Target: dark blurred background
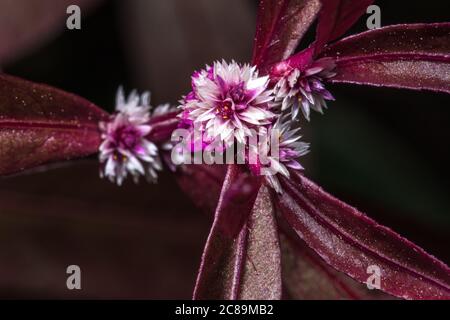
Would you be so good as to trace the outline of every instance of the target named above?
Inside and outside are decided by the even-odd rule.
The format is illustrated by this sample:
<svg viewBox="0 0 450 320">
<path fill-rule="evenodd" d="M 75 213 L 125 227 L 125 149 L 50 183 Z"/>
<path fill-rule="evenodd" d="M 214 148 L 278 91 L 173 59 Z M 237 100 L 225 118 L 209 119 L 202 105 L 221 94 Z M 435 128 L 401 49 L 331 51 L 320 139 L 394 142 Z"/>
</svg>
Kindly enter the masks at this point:
<svg viewBox="0 0 450 320">
<path fill-rule="evenodd" d="M 203 245 L 211 220 L 196 209 L 182 193 L 169 173 L 162 174 L 158 185 L 127 183 L 120 188 L 98 178 L 97 162 L 92 158 L 48 171 L 0 179 L 0 298 L 190 298 Z M 191 71 L 220 58 L 245 62 L 250 61 L 257 4 L 257 0 L 76 0 L 0 0 L 0 68 L 5 72 L 37 82 L 43 82 L 80 95 L 108 110 L 113 110 L 116 88 L 122 84 L 127 89 L 152 90 L 152 104 L 168 102 L 175 103 L 188 90 Z M 450 147 L 450 97 L 441 94 L 330 84 L 329 89 L 337 99 L 322 116 L 314 113 L 311 123 L 303 125 L 305 140 L 312 143 L 312 152 L 302 160 L 308 175 L 330 192 L 417 243 L 444 261 L 450 264 Z M 450 6 L 447 0 L 409 1 L 385 1 L 376 1 L 381 8 L 383 25 L 402 23 L 450 21 Z M 82 11 L 82 30 L 66 30 L 66 7 L 71 4 L 79 4 Z M 66 267 L 72 264 L 80 265 L 82 272 L 82 290 L 66 290 Z M 365 31 L 365 22 L 363 18 L 349 33 Z M 306 46 L 314 37 L 313 29 L 300 46 Z"/>
</svg>

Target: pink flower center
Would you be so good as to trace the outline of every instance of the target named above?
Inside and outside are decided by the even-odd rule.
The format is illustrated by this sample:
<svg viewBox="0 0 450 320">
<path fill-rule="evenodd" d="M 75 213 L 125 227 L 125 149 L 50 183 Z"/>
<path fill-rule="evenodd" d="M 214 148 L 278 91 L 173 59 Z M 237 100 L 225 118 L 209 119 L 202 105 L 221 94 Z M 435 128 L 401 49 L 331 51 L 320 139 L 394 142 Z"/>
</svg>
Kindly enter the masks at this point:
<svg viewBox="0 0 450 320">
<path fill-rule="evenodd" d="M 216 115 L 220 117 L 225 120 L 226 120 L 230 119 L 234 112 L 232 102 L 228 100 L 226 100 L 219 103 L 218 104 L 215 111 Z"/>
<path fill-rule="evenodd" d="M 141 136 L 137 130 L 133 127 L 129 126 L 124 126 L 122 127 L 117 129 L 114 133 L 114 139 L 116 143 L 117 146 L 123 148 L 121 149 L 131 150 L 135 149 L 138 144 L 141 137 Z"/>
</svg>

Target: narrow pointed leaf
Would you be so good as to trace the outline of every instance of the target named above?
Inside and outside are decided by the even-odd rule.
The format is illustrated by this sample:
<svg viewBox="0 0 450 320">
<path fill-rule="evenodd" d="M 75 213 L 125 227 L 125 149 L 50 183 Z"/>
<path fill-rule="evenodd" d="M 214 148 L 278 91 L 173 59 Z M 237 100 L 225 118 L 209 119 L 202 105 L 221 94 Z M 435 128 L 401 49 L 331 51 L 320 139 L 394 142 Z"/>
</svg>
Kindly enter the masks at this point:
<svg viewBox="0 0 450 320">
<path fill-rule="evenodd" d="M 15 173 L 44 163 L 85 156 L 97 152 L 100 141 L 100 134 L 98 128 L 98 121 L 109 116 L 105 112 L 86 100 L 77 96 L 45 85 L 37 84 L 10 76 L 0 74 L 0 175 Z"/>
<path fill-rule="evenodd" d="M 439 23 L 435 24 L 423 24 L 397 25 L 369 31 L 343 39 L 327 49 L 322 56 L 335 57 L 337 65 L 337 75 L 331 81 L 337 83 L 347 83 L 412 89 L 417 90 L 429 90 L 450 93 L 450 23 Z"/>
<path fill-rule="evenodd" d="M 398 235 L 388 228 L 380 225 L 356 209 L 331 196 L 305 177 L 292 172 L 294 181 L 282 179 L 282 185 L 285 192 L 278 196 L 277 203 L 290 225 L 305 242 L 330 265 L 336 269 L 363 283 L 367 281 L 369 276 L 367 272 L 369 266 L 378 266 L 381 271 L 381 290 L 392 295 L 407 299 L 450 299 L 450 268 L 414 244 Z"/>
<path fill-rule="evenodd" d="M 368 290 L 366 286 L 337 271 L 328 265 L 296 235 L 292 235 L 293 230 L 289 231 L 283 222 L 280 238 L 283 291 L 283 299 L 386 299 L 392 296 L 386 296 L 375 290 Z M 220 193 L 220 188 L 223 182 L 226 171 L 224 165 L 199 165 L 191 166 L 182 166 L 177 174 L 177 180 L 184 192 L 208 215 L 213 215 Z"/>
<path fill-rule="evenodd" d="M 293 53 L 301 39 L 316 17 L 320 9 L 320 0 L 261 0 L 259 6 L 252 64 L 257 66 L 263 71 L 272 64 L 288 58 Z"/>
<path fill-rule="evenodd" d="M 232 165 L 227 173 L 212 227 L 204 252 L 194 294 L 194 299 L 281 299 L 281 261 L 277 229 L 270 195 L 266 187 L 259 188 L 260 184 L 250 180 L 244 182 L 238 177 L 246 174 Z M 241 226 L 237 235 L 229 232 L 229 221 L 230 210 L 248 217 Z M 234 188 L 247 190 L 245 199 L 240 195 L 235 194 Z M 238 199 L 229 197 L 234 194 Z"/>
<path fill-rule="evenodd" d="M 319 20 L 317 28 L 316 45 L 316 53 L 320 53 L 324 46 L 328 43 L 342 36 L 366 11 L 368 6 L 372 4 L 374 0 L 321 0 L 323 5 L 319 15 Z"/>
</svg>

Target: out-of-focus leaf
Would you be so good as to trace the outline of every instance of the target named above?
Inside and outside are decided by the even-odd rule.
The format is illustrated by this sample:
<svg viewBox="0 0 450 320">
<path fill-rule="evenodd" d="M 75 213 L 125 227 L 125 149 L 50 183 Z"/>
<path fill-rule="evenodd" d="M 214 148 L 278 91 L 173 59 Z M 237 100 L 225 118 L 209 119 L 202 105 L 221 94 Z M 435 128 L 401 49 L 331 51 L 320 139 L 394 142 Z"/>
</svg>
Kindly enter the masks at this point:
<svg viewBox="0 0 450 320">
<path fill-rule="evenodd" d="M 249 176 L 250 180 L 241 180 L 245 174 L 237 166 L 231 165 L 228 169 L 212 228 L 206 244 L 194 293 L 194 299 L 281 299 L 281 261 L 277 228 L 274 214 L 274 210 L 269 193 L 266 187 L 259 188 L 259 184 L 254 177 Z M 238 234 L 229 233 L 230 214 L 238 214 L 244 217 L 248 217 L 241 226 Z M 235 223 L 240 219 L 231 219 Z M 236 193 L 238 189 L 245 191 Z"/>
<path fill-rule="evenodd" d="M 358 300 L 381 299 L 393 299 L 393 297 L 385 294 L 377 290 L 370 290 L 364 285 L 352 279 L 343 273 L 337 271 L 328 265 L 296 235 L 291 235 L 290 232 L 281 232 L 280 239 L 282 254 L 282 265 L 283 287 L 285 298 L 301 300 L 324 300 L 347 299 Z"/>
<path fill-rule="evenodd" d="M 270 73 L 272 78 L 277 78 L 283 76 L 287 70 L 291 68 L 295 68 L 304 71 L 314 60 L 314 45 L 307 48 L 278 63 L 274 64 L 271 68 Z"/>
<path fill-rule="evenodd" d="M 180 166 L 176 174 L 178 183 L 183 191 L 189 196 L 196 206 L 209 215 L 213 215 L 218 203 L 219 198 L 226 172 L 226 165 L 199 165 L 188 165 Z"/>
<path fill-rule="evenodd" d="M 323 5 L 319 15 L 319 20 L 317 28 L 316 45 L 316 53 L 320 52 L 326 44 L 340 37 L 365 13 L 368 6 L 372 4 L 375 0 L 321 0 Z"/>
<path fill-rule="evenodd" d="M 282 184 L 285 192 L 278 196 L 278 204 L 285 218 L 303 240 L 330 265 L 342 272 L 361 282 L 368 281 L 368 266 L 378 266 L 381 271 L 381 290 L 398 297 L 409 299 L 450 299 L 450 269 L 445 264 L 428 254 L 422 249 L 385 227 L 378 224 L 357 210 L 329 195 L 311 181 L 296 173 L 292 173 L 294 181 L 282 179 Z"/>
<path fill-rule="evenodd" d="M 326 50 L 324 56 L 337 57 L 337 75 L 330 81 L 338 83 L 349 83 L 412 89 L 419 90 L 425 89 L 435 91 L 450 93 L 450 23 L 439 23 L 435 24 L 425 24 L 397 25 L 369 31 L 343 39 Z"/>
<path fill-rule="evenodd" d="M 49 40 L 58 33 L 66 29 L 66 20 L 69 16 L 66 12 L 68 6 L 72 5 L 76 5 L 80 6 L 82 18 L 101 0 L 2 0 L 0 3 L 0 64 L 4 64 L 17 58 L 31 49 Z"/>
<path fill-rule="evenodd" d="M 226 236 L 232 239 L 236 237 L 248 220 L 249 216 L 253 209 L 260 185 L 260 178 L 254 176 L 242 165 L 228 165 L 227 174 L 223 183 L 221 192 L 215 215 L 215 221 L 218 229 Z"/>
<path fill-rule="evenodd" d="M 172 112 L 160 115 L 152 117 L 149 122 L 152 128 L 152 129 L 147 138 L 155 143 L 161 143 L 165 142 L 169 140 L 173 132 L 179 125 L 179 118 L 177 118 L 178 112 Z"/>
<path fill-rule="evenodd" d="M 446 243 L 444 234 L 450 226 L 450 201 L 446 187 L 446 179 L 439 179 L 440 173 L 434 172 L 434 168 L 416 154 L 409 145 L 410 141 L 409 134 L 403 137 L 391 129 L 386 128 L 386 123 L 366 111 L 374 109 L 383 102 L 384 96 L 377 94 L 377 90 L 373 90 L 373 97 L 368 98 L 363 107 L 357 103 L 353 105 L 351 100 L 339 99 L 321 120 L 315 123 L 313 132 L 315 149 L 313 162 L 318 164 L 316 178 L 320 179 L 321 185 L 338 192 L 349 199 L 362 202 L 370 214 L 380 218 L 386 223 L 400 223 L 395 228 L 406 226 L 402 221 L 408 221 L 408 227 L 402 230 L 401 234 L 411 231 L 411 236 L 423 246 L 429 245 L 436 254 L 447 251 L 437 243 Z M 426 110 L 420 111 L 420 101 L 412 103 L 408 101 L 401 108 L 398 121 L 402 123 L 401 114 L 415 108 L 419 113 L 415 118 L 430 115 Z M 392 104 L 402 103 L 402 99 L 411 93 L 416 99 L 419 94 L 398 91 L 399 95 Z M 430 145 L 419 151 L 428 154 L 434 145 Z M 343 123 L 352 123 L 343 130 Z M 376 166 L 367 166 L 368 163 L 376 163 Z M 436 110 L 434 114 L 439 115 L 441 110 Z M 418 125 L 410 121 L 412 127 Z M 447 97 L 443 96 L 441 100 L 445 101 Z M 372 91 L 368 88 L 362 91 Z M 447 107 L 443 104 L 440 108 Z M 444 238 L 439 238 L 441 234 Z"/>
<path fill-rule="evenodd" d="M 45 85 L 37 84 L 28 81 L 5 75 L 0 75 L 0 175 L 10 174 L 48 162 L 63 160 L 85 156 L 97 152 L 100 141 L 100 134 L 98 128 L 98 121 L 106 118 L 108 114 L 86 100 L 82 98 Z"/>
<path fill-rule="evenodd" d="M 272 64 L 288 58 L 296 48 L 299 42 L 314 20 L 320 9 L 320 0 L 261 0 L 259 6 L 256 32 L 252 62 L 253 65 L 257 65 L 260 69 L 264 70 Z"/>
</svg>

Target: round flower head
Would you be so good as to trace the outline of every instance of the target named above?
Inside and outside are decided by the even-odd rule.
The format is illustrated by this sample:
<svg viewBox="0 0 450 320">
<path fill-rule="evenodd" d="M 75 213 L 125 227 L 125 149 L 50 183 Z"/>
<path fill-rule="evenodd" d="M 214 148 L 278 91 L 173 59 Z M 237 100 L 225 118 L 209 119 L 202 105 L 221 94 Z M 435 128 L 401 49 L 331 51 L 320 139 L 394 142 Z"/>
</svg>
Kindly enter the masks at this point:
<svg viewBox="0 0 450 320">
<path fill-rule="evenodd" d="M 335 67 L 335 63 L 331 59 L 325 58 L 316 61 L 304 71 L 297 69 L 292 69 L 286 72 L 284 76 L 277 82 L 274 89 L 276 102 L 281 103 L 281 110 L 284 111 L 291 108 L 292 119 L 297 118 L 300 108 L 305 118 L 309 121 L 311 109 L 322 113 L 324 108 L 326 108 L 326 100 L 334 100 L 334 98 L 328 90 L 326 90 L 323 84 L 323 80 L 333 77 L 335 74 L 333 71 Z"/>
<path fill-rule="evenodd" d="M 157 146 L 146 138 L 152 129 L 148 122 L 150 119 L 149 93 L 145 93 L 140 96 L 133 90 L 126 100 L 122 88 L 119 88 L 116 99 L 116 113 L 110 117 L 110 121 L 100 123 L 101 136 L 103 141 L 99 149 L 99 158 L 102 165 L 101 177 L 107 177 L 111 181 L 121 185 L 128 174 L 131 174 L 136 182 L 141 175 L 146 177 L 148 181 L 154 182 L 157 178 L 157 171 L 162 169 Z"/>
<path fill-rule="evenodd" d="M 251 170 L 255 173 L 264 175 L 267 182 L 271 186 L 280 194 L 282 189 L 277 176 L 279 174 L 289 178 L 290 174 L 288 169 L 295 170 L 304 170 L 298 161 L 298 158 L 308 153 L 309 144 L 299 141 L 301 137 L 298 133 L 301 128 L 291 129 L 292 122 L 287 114 L 281 117 L 268 129 L 264 128 L 259 132 L 263 138 L 260 143 L 258 149 L 260 153 L 258 157 L 264 156 L 265 160 L 263 165 L 260 160 L 256 165 L 250 165 Z M 270 143 L 271 153 L 267 152 L 268 140 L 270 139 Z"/>
<path fill-rule="evenodd" d="M 212 67 L 207 66 L 204 70 L 195 73 L 192 77 L 192 92 L 187 95 L 182 102 L 183 116 L 185 121 L 190 121 L 194 127 L 200 128 L 203 134 L 202 138 L 209 142 L 218 138 L 228 145 L 232 144 L 235 139 L 244 144 L 245 137 L 252 135 L 252 129 L 262 125 L 270 124 L 274 114 L 269 111 L 269 104 L 273 99 L 272 91 L 267 89 L 269 82 L 269 77 L 259 77 L 256 68 L 245 65 L 241 66 L 234 61 L 229 64 L 223 61 L 214 63 Z"/>
</svg>

